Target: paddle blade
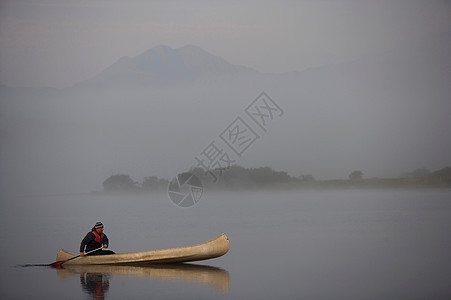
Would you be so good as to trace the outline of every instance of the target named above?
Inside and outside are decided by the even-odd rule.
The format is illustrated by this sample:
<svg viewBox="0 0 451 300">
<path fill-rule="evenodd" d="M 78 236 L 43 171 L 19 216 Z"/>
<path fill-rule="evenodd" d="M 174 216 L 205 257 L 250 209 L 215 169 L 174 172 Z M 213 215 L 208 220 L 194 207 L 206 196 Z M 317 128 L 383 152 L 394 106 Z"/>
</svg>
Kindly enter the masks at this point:
<svg viewBox="0 0 451 300">
<path fill-rule="evenodd" d="M 60 266 L 68 260 L 59 260 L 61 261 L 57 261 L 55 262 L 48 265 L 50 266 Z"/>
</svg>

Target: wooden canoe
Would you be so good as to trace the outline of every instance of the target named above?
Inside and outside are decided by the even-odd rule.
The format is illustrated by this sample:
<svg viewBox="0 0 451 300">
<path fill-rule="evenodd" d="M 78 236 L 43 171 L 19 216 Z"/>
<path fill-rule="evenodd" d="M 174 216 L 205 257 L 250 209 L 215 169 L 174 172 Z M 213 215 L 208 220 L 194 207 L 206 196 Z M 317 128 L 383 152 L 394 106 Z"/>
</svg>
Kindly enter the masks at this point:
<svg viewBox="0 0 451 300">
<path fill-rule="evenodd" d="M 229 249 L 229 241 L 226 235 L 223 234 L 214 239 L 204 243 L 191 246 L 158 250 L 154 250 L 141 252 L 126 253 L 106 255 L 89 256 L 79 257 L 71 260 L 64 263 L 64 265 L 110 265 L 114 264 L 123 265 L 129 265 L 150 264 L 190 262 L 209 259 L 219 257 L 227 253 Z M 66 260 L 77 255 L 66 251 L 62 249 L 59 249 L 56 259 L 57 261 Z"/>
</svg>

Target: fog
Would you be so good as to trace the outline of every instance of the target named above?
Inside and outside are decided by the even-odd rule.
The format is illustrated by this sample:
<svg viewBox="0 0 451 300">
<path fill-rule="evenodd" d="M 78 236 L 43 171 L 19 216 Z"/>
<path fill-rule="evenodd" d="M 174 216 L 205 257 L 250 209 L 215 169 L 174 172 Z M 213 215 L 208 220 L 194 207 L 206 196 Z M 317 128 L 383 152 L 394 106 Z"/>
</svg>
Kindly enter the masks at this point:
<svg viewBox="0 0 451 300">
<path fill-rule="evenodd" d="M 6 247 L 0 259 L 0 298 L 75 298 L 106 295 L 112 298 L 203 298 L 313 298 L 444 298 L 450 294 L 449 224 L 451 219 L 449 177 L 398 178 L 400 174 L 427 174 L 451 165 L 451 1 L 234 1 L 7 0 L 0 2 L 0 240 L 15 247 Z M 189 273 L 191 278 L 204 278 L 200 269 L 214 269 L 226 276 L 222 294 L 201 283 L 171 276 L 145 277 L 150 268 L 140 268 L 125 276 L 92 268 L 101 282 L 91 281 L 90 293 L 86 293 L 87 272 L 76 272 L 65 281 L 62 270 L 41 266 L 50 263 L 59 247 L 78 253 L 80 240 L 96 221 L 103 221 L 114 252 L 121 253 L 186 246 L 206 241 L 224 232 L 230 238 L 230 251 L 224 256 L 204 263 L 209 265 Z M 132 186 L 153 175 L 167 180 L 194 167 L 227 173 L 219 183 L 207 182 L 209 173 L 191 169 L 203 182 L 202 188 L 190 173 L 170 181 L 148 178 L 149 185 Z M 106 179 L 118 174 L 128 185 L 103 184 Z"/>
<path fill-rule="evenodd" d="M 63 37 L 58 32 L 31 38 L 29 32 L 43 30 L 43 7 L 58 12 L 70 12 L 67 23 L 61 29 L 66 39 L 72 34 L 70 21 L 92 8 L 91 13 L 104 8 L 102 1 L 98 6 L 57 5 L 50 1 L 35 6 L 24 0 L 22 7 L 5 1 L 2 8 L 1 61 L 2 66 L 0 154 L 1 192 L 34 194 L 85 192 L 101 190 L 103 180 L 114 174 L 129 174 L 136 182 L 153 175 L 168 179 L 197 165 L 195 158 L 213 141 L 221 142 L 219 136 L 236 117 L 243 117 L 260 137 L 240 156 L 232 155 L 237 164 L 247 167 L 269 166 L 296 176 L 309 173 L 320 179 L 346 178 L 352 170 L 361 170 L 365 177 L 397 177 L 400 173 L 423 167 L 436 170 L 451 164 L 451 138 L 449 134 L 451 100 L 451 49 L 447 3 L 433 3 L 429 6 L 409 2 L 355 5 L 350 2 L 324 2 L 320 5 L 306 2 L 292 8 L 304 16 L 306 10 L 312 14 L 307 28 L 283 7 L 276 10 L 289 19 L 278 25 L 271 17 L 265 26 L 272 30 L 258 30 L 250 41 L 244 42 L 250 34 L 246 29 L 236 31 L 236 44 L 226 45 L 232 39 L 219 29 L 217 38 L 207 33 L 202 40 L 197 32 L 187 33 L 192 39 L 178 38 L 188 27 L 177 27 L 163 39 L 160 33 L 153 35 L 150 43 L 132 43 L 138 27 L 125 34 L 128 47 L 119 44 L 111 32 L 83 32 L 74 37 L 74 43 L 99 38 L 111 41 L 111 46 L 89 48 L 95 52 L 57 51 Z M 283 109 L 283 114 L 271 120 L 265 131 L 246 116 L 245 109 L 262 91 Z M 36 60 L 27 67 L 17 51 L 18 43 L 10 34 L 16 35 L 28 47 L 50 41 L 48 52 L 40 46 L 36 48 Z M 244 16 L 252 7 L 249 1 L 229 24 L 245 27 Z M 141 20 L 144 14 L 138 13 L 141 3 L 128 6 L 130 20 Z M 29 24 L 12 21 L 14 15 L 28 17 L 38 25 L 33 31 Z M 263 21 L 258 11 L 247 20 L 258 27 Z M 108 10 L 108 22 L 117 21 L 117 15 Z M 190 17 L 183 17 L 179 24 L 194 24 Z M 337 25 L 335 36 L 324 30 Z M 262 15 L 266 15 L 272 4 L 265 3 Z M 271 47 L 263 47 L 262 37 L 271 42 Z M 105 28 L 106 21 L 98 21 L 96 28 Z M 207 15 L 211 9 L 196 2 Z M 214 21 L 203 19 L 203 29 Z M 237 2 L 228 7 L 240 11 Z M 59 15 L 53 22 L 64 25 Z M 66 88 L 36 88 L 43 85 Z M 173 15 L 168 12 L 172 19 L 181 14 L 179 10 Z M 231 15 L 224 11 L 221 21 Z M 230 151 L 224 143 L 218 143 L 226 151 Z M 117 8 L 123 8 L 125 4 L 117 2 Z M 286 28 L 287 37 L 279 35 Z M 333 18 L 326 20 L 328 10 Z M 422 8 L 426 15 L 418 17 Z M 85 15 L 92 23 L 94 17 Z M 368 17 L 368 25 L 361 26 Z"/>
</svg>

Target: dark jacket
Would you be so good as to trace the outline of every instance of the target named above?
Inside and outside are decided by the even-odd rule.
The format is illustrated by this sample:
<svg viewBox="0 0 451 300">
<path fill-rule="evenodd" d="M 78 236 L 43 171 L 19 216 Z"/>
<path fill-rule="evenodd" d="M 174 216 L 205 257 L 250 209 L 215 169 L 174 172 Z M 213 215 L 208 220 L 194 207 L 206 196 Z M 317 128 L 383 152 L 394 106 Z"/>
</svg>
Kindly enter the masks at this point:
<svg viewBox="0 0 451 300">
<path fill-rule="evenodd" d="M 88 232 L 85 237 L 82 241 L 80 245 L 80 252 L 82 252 L 86 251 L 87 252 L 102 247 L 102 245 L 108 245 L 109 241 L 105 233 L 102 241 L 102 243 L 100 243 L 95 240 L 95 236 L 92 231 L 95 231 L 95 228 L 92 228 L 91 232 Z"/>
</svg>

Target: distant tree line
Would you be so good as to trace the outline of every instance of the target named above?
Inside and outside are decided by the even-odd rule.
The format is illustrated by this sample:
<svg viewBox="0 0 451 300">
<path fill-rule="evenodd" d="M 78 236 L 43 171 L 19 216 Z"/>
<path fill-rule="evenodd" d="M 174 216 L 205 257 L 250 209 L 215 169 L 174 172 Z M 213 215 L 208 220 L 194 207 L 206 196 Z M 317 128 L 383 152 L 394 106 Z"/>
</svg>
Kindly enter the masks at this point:
<svg viewBox="0 0 451 300">
<path fill-rule="evenodd" d="M 432 172 L 425 168 L 418 168 L 411 172 L 402 173 L 399 178 L 418 178 L 431 179 L 449 181 L 451 180 L 451 167 L 446 167 L 439 170 Z"/>
<path fill-rule="evenodd" d="M 213 177 L 200 168 L 191 168 L 188 172 L 197 176 L 204 185 L 214 185 L 218 188 L 232 188 L 240 189 L 245 188 L 262 187 L 274 184 L 292 182 L 300 179 L 289 176 L 285 171 L 276 171 L 270 167 L 246 168 L 234 165 L 220 173 L 219 175 L 217 171 L 213 171 L 218 181 L 213 182 Z M 158 192 L 168 189 L 169 180 L 159 178 L 156 176 L 145 177 L 141 183 L 133 180 L 129 175 L 123 174 L 118 174 L 108 177 L 103 183 L 103 190 L 106 192 Z M 304 175 L 303 180 L 310 181 L 314 180 L 313 175 Z"/>
<path fill-rule="evenodd" d="M 117 174 L 109 177 L 103 183 L 103 190 L 106 192 L 137 192 L 141 191 L 146 192 L 157 192 L 161 191 L 166 190 L 169 183 L 168 179 L 161 179 L 156 176 L 145 177 L 141 183 L 134 181 L 129 175 L 123 174 Z"/>
<path fill-rule="evenodd" d="M 287 172 L 281 171 L 277 171 L 269 167 L 246 168 L 236 165 L 234 165 L 225 170 L 219 171 L 218 170 L 209 172 L 205 172 L 205 170 L 201 168 L 193 168 L 188 171 L 195 175 L 208 185 L 213 185 L 218 188 L 229 188 L 233 189 L 256 188 L 277 184 L 292 182 L 297 179 L 290 176 Z"/>
<path fill-rule="evenodd" d="M 313 175 L 307 174 L 303 174 L 298 177 L 290 176 L 286 171 L 277 171 L 269 167 L 247 168 L 238 165 L 234 165 L 225 170 L 216 170 L 208 172 L 201 168 L 192 168 L 188 172 L 197 176 L 201 181 L 204 186 L 236 190 L 240 190 L 252 188 L 283 187 L 291 188 L 302 187 L 320 188 L 361 187 L 408 187 L 417 185 L 420 186 L 451 186 L 451 167 L 446 167 L 436 171 L 431 172 L 423 168 L 415 170 L 409 173 L 402 173 L 399 178 L 375 178 L 363 179 L 363 172 L 357 170 L 350 173 L 347 180 L 343 179 L 329 180 L 316 180 Z M 103 190 L 106 192 L 159 192 L 166 191 L 169 184 L 169 180 L 160 178 L 153 176 L 145 177 L 142 182 L 134 181 L 129 175 L 121 174 L 117 174 L 109 177 L 103 183 Z"/>
<path fill-rule="evenodd" d="M 428 177 L 430 178 L 443 180 L 448 182 L 451 183 L 451 167 L 446 167 L 439 170 L 432 172 Z"/>
<path fill-rule="evenodd" d="M 430 170 L 429 170 L 426 168 L 417 168 L 411 172 L 407 172 L 401 173 L 399 177 L 402 178 L 426 178 L 430 176 L 431 174 Z"/>
<path fill-rule="evenodd" d="M 350 180 L 358 180 L 363 179 L 363 172 L 358 170 L 354 171 L 353 171 L 348 175 L 350 176 L 348 176 Z"/>
</svg>

